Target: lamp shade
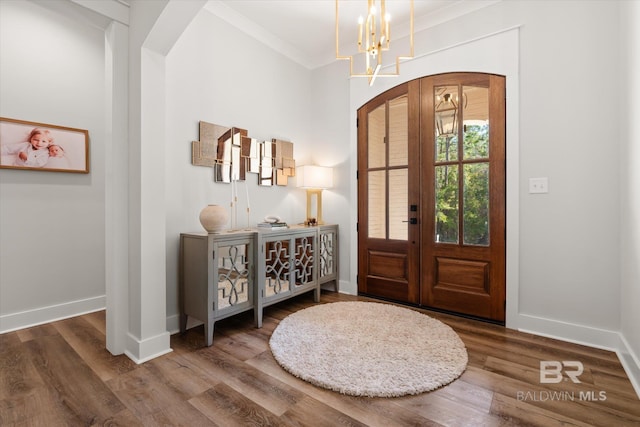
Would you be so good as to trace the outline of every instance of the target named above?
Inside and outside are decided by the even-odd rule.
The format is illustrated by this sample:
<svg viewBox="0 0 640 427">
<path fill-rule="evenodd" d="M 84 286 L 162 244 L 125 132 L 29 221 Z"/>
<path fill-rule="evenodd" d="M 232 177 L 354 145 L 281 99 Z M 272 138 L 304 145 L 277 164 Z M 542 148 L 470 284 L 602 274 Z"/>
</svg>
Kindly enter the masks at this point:
<svg viewBox="0 0 640 427">
<path fill-rule="evenodd" d="M 332 168 L 312 165 L 305 165 L 297 168 L 296 173 L 296 177 L 297 187 L 316 189 L 325 189 L 333 187 L 333 172 Z"/>
</svg>

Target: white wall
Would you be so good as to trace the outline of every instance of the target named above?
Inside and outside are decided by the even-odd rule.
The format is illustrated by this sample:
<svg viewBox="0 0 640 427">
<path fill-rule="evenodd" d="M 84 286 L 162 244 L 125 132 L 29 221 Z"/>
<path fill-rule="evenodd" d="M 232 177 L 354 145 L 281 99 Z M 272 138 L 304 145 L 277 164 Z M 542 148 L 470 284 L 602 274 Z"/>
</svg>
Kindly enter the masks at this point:
<svg viewBox="0 0 640 427">
<path fill-rule="evenodd" d="M 339 224 L 339 256 L 340 292 L 356 294 L 358 289 L 350 282 L 351 272 L 351 234 L 355 229 L 355 223 L 351 218 L 351 203 L 353 199 L 350 190 L 356 176 L 351 167 L 351 160 L 356 156 L 355 145 L 351 144 L 349 136 L 351 120 L 355 118 L 349 110 L 349 80 L 342 66 L 343 62 L 336 62 L 313 71 L 312 80 L 311 109 L 312 113 L 311 134 L 309 138 L 312 163 L 334 167 L 334 188 L 323 191 L 323 216 L 325 222 Z"/>
<path fill-rule="evenodd" d="M 367 100 L 402 81 L 428 74 L 452 71 L 487 71 L 507 75 L 507 252 L 507 307 L 508 313 L 507 326 L 609 348 L 618 348 L 620 341 L 620 218 L 617 212 L 620 201 L 620 108 L 616 102 L 602 104 L 609 94 L 618 92 L 622 60 L 616 47 L 619 43 L 619 11 L 621 3 L 601 1 L 585 2 L 562 1 L 550 2 L 509 1 L 500 3 L 416 34 L 416 58 L 401 65 L 401 77 L 397 82 L 381 81 L 372 89 L 360 80 L 352 80 L 350 103 L 351 129 L 350 144 L 356 144 L 355 110 Z M 549 177 L 549 194 L 532 195 L 527 192 L 528 178 L 542 176 Z M 511 28 L 518 28 L 515 42 L 502 47 L 498 39 Z M 356 250 L 351 248 L 351 285 L 355 286 Z M 355 187 L 353 183 L 351 206 L 355 221 Z"/>
<path fill-rule="evenodd" d="M 640 311 L 637 306 L 640 301 L 640 132 L 637 125 L 637 119 L 640 115 L 640 53 L 640 30 L 637 25 L 640 20 L 640 2 L 627 2 L 621 11 L 623 34 L 626 40 L 622 45 L 626 61 L 625 68 L 627 73 L 624 80 L 626 84 L 626 100 L 626 119 L 621 160 L 621 188 L 622 194 L 621 217 L 622 240 L 621 251 L 621 299 L 622 303 L 621 316 L 622 334 L 630 351 L 621 353 L 627 368 L 635 373 L 635 386 L 640 396 Z"/>
<path fill-rule="evenodd" d="M 166 140 L 166 249 L 168 330 L 177 330 L 178 299 L 177 278 L 179 233 L 184 232 L 203 231 L 198 219 L 199 211 L 208 204 L 230 205 L 231 185 L 213 182 L 213 169 L 191 165 L 191 142 L 198 140 L 198 124 L 200 120 L 229 127 L 233 126 L 248 130 L 249 136 L 262 140 L 283 139 L 294 143 L 294 156 L 300 165 L 311 160 L 312 120 L 311 111 L 312 97 L 311 72 L 291 61 L 250 37 L 206 10 L 202 10 L 186 30 L 168 55 L 166 61 L 166 103 L 167 107 Z M 289 223 L 295 224 L 305 220 L 304 190 L 295 189 L 295 181 L 291 180 L 287 187 L 258 187 L 256 174 L 248 174 L 247 181 L 238 183 L 239 204 L 238 224 L 243 227 L 247 225 L 245 188 L 249 191 L 250 208 L 250 223 L 254 224 L 269 214 L 277 214 Z"/>
<path fill-rule="evenodd" d="M 105 113 L 104 82 L 104 31 L 70 13 L 65 16 L 53 10 L 31 2 L 1 1 L 0 9 L 0 116 L 88 130 L 90 141 L 90 175 L 1 169 L 0 174 L 0 332 L 74 313 L 104 308 L 105 281 L 104 248 L 105 207 L 104 124 Z"/>
<path fill-rule="evenodd" d="M 518 12 L 525 23 L 522 34 L 521 67 L 521 187 L 525 193 L 528 177 L 549 176 L 549 195 L 524 195 L 521 200 L 521 311 L 533 318 L 546 319 L 610 331 L 620 328 L 619 217 L 615 211 L 620 202 L 619 181 L 620 125 L 607 126 L 619 123 L 620 111 L 617 103 L 602 103 L 610 94 L 618 92 L 621 63 L 618 50 L 619 3 L 615 2 L 567 2 L 541 3 L 521 3 Z"/>
</svg>

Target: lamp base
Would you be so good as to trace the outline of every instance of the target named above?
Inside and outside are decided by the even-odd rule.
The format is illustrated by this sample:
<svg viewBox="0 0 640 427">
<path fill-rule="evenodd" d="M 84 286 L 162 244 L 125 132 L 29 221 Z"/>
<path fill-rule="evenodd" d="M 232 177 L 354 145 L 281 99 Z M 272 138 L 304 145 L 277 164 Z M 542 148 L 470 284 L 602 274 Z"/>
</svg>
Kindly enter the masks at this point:
<svg viewBox="0 0 640 427">
<path fill-rule="evenodd" d="M 322 189 L 306 189 L 307 199 L 307 213 L 306 218 L 305 225 L 323 225 L 322 214 Z M 314 215 L 313 207 L 313 203 L 315 197 L 315 205 L 316 209 Z"/>
</svg>

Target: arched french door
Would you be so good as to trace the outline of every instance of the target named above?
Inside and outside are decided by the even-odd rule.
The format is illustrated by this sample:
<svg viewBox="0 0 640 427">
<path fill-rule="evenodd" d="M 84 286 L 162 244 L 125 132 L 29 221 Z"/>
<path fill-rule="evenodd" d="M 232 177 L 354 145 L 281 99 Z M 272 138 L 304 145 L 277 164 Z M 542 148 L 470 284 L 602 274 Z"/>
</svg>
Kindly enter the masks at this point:
<svg viewBox="0 0 640 427">
<path fill-rule="evenodd" d="M 402 84 L 374 98 L 358 110 L 358 287 L 359 293 L 466 314 L 502 322 L 505 318 L 505 167 L 505 79 L 501 76 L 477 73 L 451 73 L 425 77 Z"/>
</svg>

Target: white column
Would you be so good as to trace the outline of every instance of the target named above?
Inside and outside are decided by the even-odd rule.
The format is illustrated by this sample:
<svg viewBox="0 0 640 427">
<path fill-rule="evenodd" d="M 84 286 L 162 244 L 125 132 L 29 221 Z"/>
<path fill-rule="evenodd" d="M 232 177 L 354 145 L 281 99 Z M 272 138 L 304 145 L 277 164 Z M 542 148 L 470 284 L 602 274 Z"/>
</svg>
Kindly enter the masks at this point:
<svg viewBox="0 0 640 427">
<path fill-rule="evenodd" d="M 128 160 L 128 27 L 114 20 L 105 31 L 105 92 L 107 116 L 105 126 L 106 131 L 105 140 L 105 273 L 106 299 L 106 348 L 113 354 L 122 354 L 125 350 L 125 341 L 128 325 Z"/>
</svg>

